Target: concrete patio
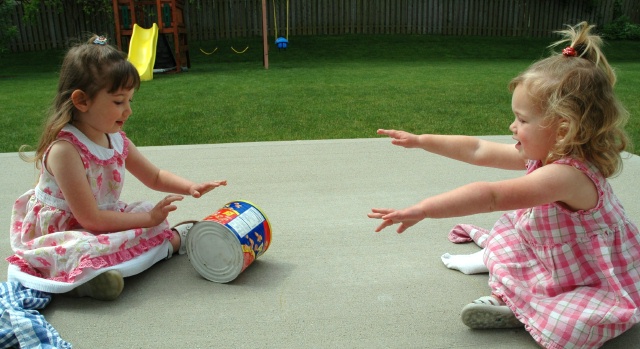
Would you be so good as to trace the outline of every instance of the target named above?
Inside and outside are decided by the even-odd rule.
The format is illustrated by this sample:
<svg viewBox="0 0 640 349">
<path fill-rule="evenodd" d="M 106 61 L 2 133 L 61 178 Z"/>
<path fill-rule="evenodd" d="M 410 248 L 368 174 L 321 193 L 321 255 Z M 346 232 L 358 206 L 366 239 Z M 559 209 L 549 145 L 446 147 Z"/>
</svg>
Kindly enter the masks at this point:
<svg viewBox="0 0 640 349">
<path fill-rule="evenodd" d="M 488 292 L 487 275 L 467 275 L 445 268 L 439 257 L 444 253 L 460 254 L 476 252 L 479 248 L 472 244 L 454 245 L 447 240 L 447 232 L 457 223 L 470 223 L 490 228 L 501 213 L 484 214 L 459 218 L 424 221 L 400 236 L 391 229 L 378 233 L 373 232 L 377 222 L 366 217 L 371 207 L 404 207 L 428 196 L 443 192 L 472 181 L 491 181 L 517 176 L 523 173 L 474 167 L 418 150 L 409 150 L 391 145 L 388 138 L 367 139 L 273 142 L 153 147 L 141 147 L 142 152 L 158 166 L 196 181 L 228 179 L 228 186 L 217 189 L 200 199 L 186 198 L 169 217 L 170 222 L 204 218 L 232 200 L 248 200 L 260 207 L 270 220 L 273 232 L 272 244 L 268 251 L 231 283 L 217 284 L 204 279 L 194 270 L 186 256 L 178 256 L 158 264 L 141 274 L 125 279 L 125 289 L 118 300 L 110 302 L 56 296 L 48 307 L 41 311 L 63 338 L 78 348 L 460 348 L 488 349 L 539 348 L 525 330 L 470 330 L 460 320 L 461 307 Z M 1 153 L 0 225 L 8 229 L 13 201 L 36 183 L 37 174 L 32 165 L 21 161 L 16 153 Z M 640 175 L 640 158 L 635 156 L 626 159 L 623 173 L 610 181 L 635 223 L 640 222 L 640 204 L 637 186 Z M 147 189 L 128 173 L 122 200 L 129 202 L 140 200 L 157 201 L 165 195 Z M 640 326 L 605 344 L 606 349 L 637 348 L 640 344 Z M 11 254 L 7 231 L 0 252 L 4 259 Z M 510 136 L 487 136 L 493 140 L 510 143 Z M 7 261 L 2 263 L 0 279 L 6 280 Z"/>
</svg>

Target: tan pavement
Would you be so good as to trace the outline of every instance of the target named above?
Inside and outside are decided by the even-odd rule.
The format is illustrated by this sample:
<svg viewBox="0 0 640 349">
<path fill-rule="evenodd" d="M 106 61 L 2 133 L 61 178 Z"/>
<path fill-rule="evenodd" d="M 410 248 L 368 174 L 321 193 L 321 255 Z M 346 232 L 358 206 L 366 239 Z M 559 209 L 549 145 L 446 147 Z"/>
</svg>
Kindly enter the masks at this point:
<svg viewBox="0 0 640 349">
<path fill-rule="evenodd" d="M 248 200 L 260 207 L 269 218 L 273 231 L 272 244 L 268 251 L 231 283 L 219 284 L 203 279 L 194 269 L 186 256 L 178 256 L 158 264 L 141 274 L 126 279 L 124 292 L 117 301 L 107 302 L 58 296 L 42 312 L 63 338 L 78 348 L 487 348 L 539 348 L 525 330 L 470 330 L 460 322 L 460 311 L 465 304 L 489 292 L 486 274 L 469 276 L 446 268 L 439 258 L 444 253 L 471 253 L 479 250 L 474 244 L 454 245 L 447 240 L 447 232 L 457 223 L 471 223 L 490 228 L 500 213 L 493 213 L 453 219 L 425 220 L 400 236 L 390 229 L 381 233 L 372 232 L 377 223 L 365 216 L 372 207 L 404 207 L 428 196 L 443 192 L 472 181 L 491 181 L 517 176 L 523 173 L 475 167 L 417 150 L 408 150 L 391 145 L 388 138 L 273 142 L 158 147 L 141 147 L 142 152 L 160 167 L 198 181 L 226 178 L 230 184 L 199 199 L 186 198 L 169 217 L 173 223 L 188 219 L 201 219 L 233 200 Z M 0 253 L 4 258 L 10 255 L 8 232 L 12 202 L 36 182 L 36 173 L 31 165 L 21 161 L 15 153 L 0 154 L 0 225 L 7 229 Z M 640 203 L 637 185 L 640 174 L 640 159 L 635 156 L 626 160 L 623 174 L 611 182 L 635 223 L 640 223 Z M 127 173 L 123 201 L 158 200 L 165 194 L 152 192 Z M 605 345 L 606 349 L 639 347 L 640 327 L 636 327 Z M 512 142 L 509 136 L 484 137 L 504 142 Z M 0 280 L 6 280 L 6 265 L 0 268 Z"/>
</svg>

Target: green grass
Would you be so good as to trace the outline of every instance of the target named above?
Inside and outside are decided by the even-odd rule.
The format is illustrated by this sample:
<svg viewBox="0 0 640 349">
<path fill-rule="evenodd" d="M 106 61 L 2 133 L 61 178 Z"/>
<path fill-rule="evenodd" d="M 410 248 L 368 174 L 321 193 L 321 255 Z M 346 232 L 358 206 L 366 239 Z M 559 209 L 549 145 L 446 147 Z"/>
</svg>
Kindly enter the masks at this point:
<svg viewBox="0 0 640 349">
<path fill-rule="evenodd" d="M 221 42 L 190 43 L 192 68 L 187 72 L 179 74 L 156 74 L 153 81 L 144 82 L 134 97 L 134 113 L 125 126 L 126 133 L 138 146 L 264 141 L 377 137 L 377 128 L 396 128 L 421 133 L 484 135 L 507 134 L 512 118 L 507 85 L 510 79 L 530 64 L 548 53 L 546 47 L 554 39 L 542 39 L 381 35 L 377 36 L 354 35 L 350 36 L 309 36 L 289 38 L 290 46 L 286 51 L 279 51 L 271 45 L 268 71 L 262 68 L 262 45 L 260 37 Z M 0 126 L 1 152 L 15 152 L 21 144 L 35 144 L 47 109 L 53 97 L 57 81 L 57 74 L 63 51 L 5 54 L 0 65 Z M 640 144 L 640 97 L 640 42 L 611 42 L 604 50 L 618 74 L 617 94 L 632 115 L 627 130 L 635 144 Z M 249 47 L 244 54 L 233 53 L 232 45 L 237 51 Z M 205 55 L 199 50 L 212 51 L 217 47 L 215 54 Z"/>
</svg>

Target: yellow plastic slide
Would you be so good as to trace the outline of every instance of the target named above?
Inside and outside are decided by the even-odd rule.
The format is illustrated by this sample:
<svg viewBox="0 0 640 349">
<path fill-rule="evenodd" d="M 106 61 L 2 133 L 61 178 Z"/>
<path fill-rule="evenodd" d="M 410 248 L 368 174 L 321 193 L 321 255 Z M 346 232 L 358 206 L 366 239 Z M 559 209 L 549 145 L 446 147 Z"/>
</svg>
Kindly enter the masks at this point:
<svg viewBox="0 0 640 349">
<path fill-rule="evenodd" d="M 135 66 L 138 71 L 142 81 L 148 81 L 153 79 L 153 70 L 156 57 L 156 51 L 158 36 L 158 27 L 156 23 L 153 23 L 152 27 L 148 29 L 145 29 L 134 23 L 129 49 L 128 60 Z"/>
</svg>

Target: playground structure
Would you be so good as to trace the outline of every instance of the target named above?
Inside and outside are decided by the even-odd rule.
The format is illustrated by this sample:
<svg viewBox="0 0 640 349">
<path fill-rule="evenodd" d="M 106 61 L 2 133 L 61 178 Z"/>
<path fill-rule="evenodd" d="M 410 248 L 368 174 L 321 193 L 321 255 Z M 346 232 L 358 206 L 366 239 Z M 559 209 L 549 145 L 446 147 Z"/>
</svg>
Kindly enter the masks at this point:
<svg viewBox="0 0 640 349">
<path fill-rule="evenodd" d="M 115 22 L 117 48 L 129 52 L 130 58 L 142 76 L 146 74 L 144 79 L 151 80 L 153 71 L 148 72 L 145 68 L 149 66 L 153 69 L 157 57 L 161 56 L 155 51 L 161 42 L 165 48 L 169 46 L 165 35 L 170 35 L 172 39 L 172 49 L 162 53 L 171 55 L 175 66 L 170 68 L 160 67 L 159 71 L 171 71 L 180 72 L 191 67 L 189 52 L 187 31 L 184 21 L 184 8 L 185 0 L 112 0 Z M 147 52 L 150 43 L 158 46 L 151 48 L 153 52 Z M 147 33 L 143 27 L 150 28 L 151 33 Z M 153 41 L 153 31 L 156 31 L 155 41 Z"/>
<path fill-rule="evenodd" d="M 144 58 L 151 60 L 143 63 L 141 57 L 134 57 L 130 60 L 138 61 L 142 70 L 146 73 L 145 67 L 149 64 L 155 65 L 161 57 L 168 53 L 175 64 L 170 70 L 165 67 L 158 67 L 152 71 L 159 71 L 163 72 L 173 70 L 177 72 L 191 68 L 187 31 L 184 19 L 184 10 L 185 0 L 112 0 L 115 21 L 116 41 L 118 48 L 126 52 L 130 52 L 132 46 L 136 48 L 136 52 L 144 52 Z M 153 23 L 157 23 L 156 47 L 150 55 L 143 49 L 151 43 L 149 33 L 138 37 L 144 37 L 146 41 L 134 42 L 134 25 L 139 25 L 138 31 L 143 31 L 143 26 L 155 31 Z M 267 21 L 267 0 L 261 0 L 262 8 L 263 67 L 269 69 Z M 171 34 L 173 39 L 173 51 L 159 53 L 160 48 L 169 46 L 165 34 Z M 215 50 L 210 53 L 200 49 L 205 55 L 213 54 Z M 241 51 L 233 51 L 237 53 L 244 53 L 248 47 Z M 289 4 L 287 0 L 287 18 Z M 288 35 L 288 20 L 287 22 L 287 37 Z M 283 48 L 281 44 L 277 47 Z"/>
<path fill-rule="evenodd" d="M 262 10 L 261 9 L 262 17 L 262 24 L 263 58 L 263 67 L 268 70 L 269 67 L 269 58 L 268 54 L 269 50 L 268 41 L 267 18 L 267 0 L 261 0 Z M 285 48 L 285 50 L 288 43 L 288 22 L 289 0 L 285 0 L 287 1 L 287 38 L 279 38 L 276 43 L 278 49 Z M 207 55 L 211 55 L 219 49 L 216 47 L 210 51 L 206 51 L 202 48 L 199 49 L 203 54 Z M 249 47 L 248 46 L 241 50 L 237 50 L 232 45 L 231 50 L 236 53 L 239 54 L 246 52 Z M 276 27 L 276 35 L 277 33 L 277 24 L 275 10 L 275 1 L 277 0 L 272 0 L 274 8 L 274 24 Z M 283 44 L 278 42 L 279 41 L 285 40 L 286 42 L 283 47 Z"/>
<path fill-rule="evenodd" d="M 280 0 L 272 0 L 273 10 L 273 23 L 274 33 L 276 38 L 275 43 L 276 47 L 280 50 L 287 48 L 289 43 L 288 39 L 289 35 L 289 0 L 286 0 L 286 32 L 285 36 L 278 36 L 278 25 L 276 3 Z M 264 57 L 264 65 L 268 70 L 268 53 L 267 36 L 268 36 L 266 24 L 267 20 L 267 0 L 262 0 L 262 18 L 263 26 L 262 30 Z M 249 48 L 247 45 L 243 50 L 241 47 L 237 50 L 234 46 L 229 47 L 235 54 L 244 54 Z M 201 47 L 200 52 L 208 56 L 213 54 L 218 51 L 218 46 L 208 51 Z"/>
<path fill-rule="evenodd" d="M 133 26 L 133 31 L 129 47 L 128 59 L 136 68 L 142 81 L 148 81 L 153 79 L 154 67 L 156 60 L 158 33 L 158 27 L 156 23 L 154 23 L 150 29 L 145 29 L 135 24 Z M 175 61 L 173 61 L 172 67 L 176 66 Z"/>
<path fill-rule="evenodd" d="M 275 42 L 276 47 L 280 50 L 283 49 L 287 49 L 289 43 L 288 39 L 289 35 L 289 0 L 286 0 L 286 32 L 285 36 L 278 36 L 278 28 L 276 12 L 276 0 L 273 0 L 273 13 L 274 21 L 273 19 L 274 27 L 274 31 L 276 39 Z"/>
</svg>

